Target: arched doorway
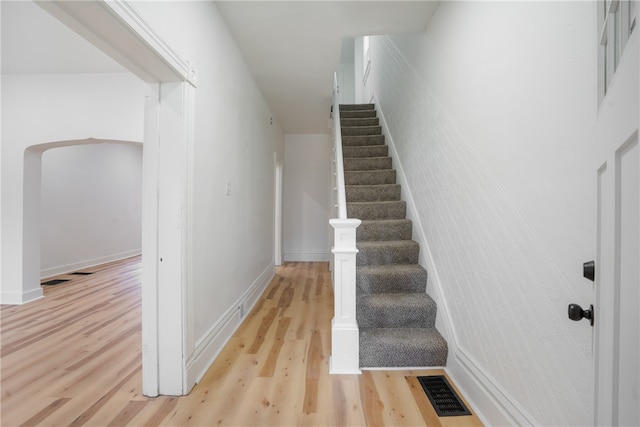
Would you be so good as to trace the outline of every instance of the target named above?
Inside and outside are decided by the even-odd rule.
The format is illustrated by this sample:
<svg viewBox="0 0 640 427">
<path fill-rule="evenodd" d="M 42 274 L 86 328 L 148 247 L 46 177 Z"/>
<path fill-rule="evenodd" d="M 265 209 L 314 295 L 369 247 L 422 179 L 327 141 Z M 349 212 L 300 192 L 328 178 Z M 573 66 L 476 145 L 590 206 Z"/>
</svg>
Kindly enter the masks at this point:
<svg viewBox="0 0 640 427">
<path fill-rule="evenodd" d="M 24 254 L 24 260 L 35 265 L 28 267 L 35 269 L 40 254 L 40 277 L 48 277 L 76 269 L 111 261 L 140 253 L 142 149 L 142 142 L 112 141 L 91 138 L 81 140 L 50 142 L 27 147 L 24 154 L 32 159 L 24 170 L 24 211 L 31 219 L 40 216 L 41 220 L 36 223 L 28 220 L 24 223 L 24 234 L 34 239 L 24 246 L 34 250 Z M 34 210 L 41 214 L 35 215 L 28 213 Z"/>
</svg>

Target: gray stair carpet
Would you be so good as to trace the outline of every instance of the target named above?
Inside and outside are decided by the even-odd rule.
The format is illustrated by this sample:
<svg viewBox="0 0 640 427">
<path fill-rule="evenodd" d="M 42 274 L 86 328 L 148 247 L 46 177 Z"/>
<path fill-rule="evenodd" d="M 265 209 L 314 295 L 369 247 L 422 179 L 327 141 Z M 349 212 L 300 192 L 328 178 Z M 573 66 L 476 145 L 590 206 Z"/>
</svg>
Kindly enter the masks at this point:
<svg viewBox="0 0 640 427">
<path fill-rule="evenodd" d="M 401 188 L 396 182 L 396 175 L 373 104 L 340 105 L 340 114 L 348 217 L 361 219 L 362 223 L 357 230 L 356 240 L 359 251 L 356 258 L 357 318 L 360 330 L 360 368 L 387 367 L 424 367 L 445 365 L 448 351 L 447 343 L 435 328 L 436 302 L 426 293 L 427 271 L 418 264 L 419 244 L 412 240 L 412 222 L 406 218 L 406 203 L 401 200 Z"/>
</svg>

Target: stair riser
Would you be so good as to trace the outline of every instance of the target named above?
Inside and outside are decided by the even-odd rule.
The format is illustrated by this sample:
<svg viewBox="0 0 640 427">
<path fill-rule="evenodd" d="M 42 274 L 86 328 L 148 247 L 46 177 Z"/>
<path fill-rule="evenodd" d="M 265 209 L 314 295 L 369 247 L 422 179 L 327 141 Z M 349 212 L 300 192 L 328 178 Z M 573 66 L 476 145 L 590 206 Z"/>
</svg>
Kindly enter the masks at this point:
<svg viewBox="0 0 640 427">
<path fill-rule="evenodd" d="M 396 170 L 388 170 L 386 171 L 357 171 L 345 172 L 345 185 L 368 185 L 391 184 L 396 184 Z"/>
<path fill-rule="evenodd" d="M 354 158 L 344 159 L 344 170 L 347 171 L 380 170 L 387 170 L 392 169 L 392 161 L 391 157 L 375 157 L 371 158 Z"/>
<path fill-rule="evenodd" d="M 375 107 L 374 104 L 340 104 L 339 107 L 339 111 L 356 111 L 367 110 L 371 110 L 375 111 Z"/>
<path fill-rule="evenodd" d="M 380 145 L 384 145 L 385 138 L 384 135 L 363 135 L 357 136 L 342 135 L 342 143 L 343 147 L 348 146 L 363 146 Z"/>
<path fill-rule="evenodd" d="M 347 127 L 370 126 L 379 126 L 379 119 L 374 117 L 368 118 L 347 118 L 341 119 L 341 124 L 340 122 L 341 127 Z"/>
<path fill-rule="evenodd" d="M 363 220 L 392 219 L 404 219 L 406 216 L 406 203 L 403 201 L 399 201 L 395 202 L 381 202 L 347 203 L 347 214 L 349 218 L 357 218 Z"/>
<path fill-rule="evenodd" d="M 343 119 L 358 118 L 369 118 L 376 117 L 376 111 L 374 110 L 349 111 L 342 111 L 341 109 L 340 114 L 341 122 Z"/>
<path fill-rule="evenodd" d="M 341 129 L 341 136 L 358 136 L 381 135 L 381 126 L 367 126 L 345 127 L 343 126 Z"/>
<path fill-rule="evenodd" d="M 384 145 L 380 145 L 378 146 L 343 146 L 342 153 L 343 151 L 343 158 L 355 158 L 378 157 L 384 157 L 388 156 L 388 146 Z"/>
<path fill-rule="evenodd" d="M 392 223 L 379 224 L 375 222 L 363 221 L 360 226 L 356 230 L 356 241 L 382 241 L 405 240 L 410 240 L 412 237 L 412 223 L 409 221 L 400 221 Z"/>
<path fill-rule="evenodd" d="M 384 201 L 400 201 L 401 195 L 401 189 L 399 184 L 392 184 L 390 185 L 358 186 L 346 186 L 346 198 L 347 202 L 361 202 Z"/>
<path fill-rule="evenodd" d="M 359 251 L 356 257 L 356 266 L 371 265 L 411 264 L 417 264 L 419 257 L 419 246 L 410 246 L 412 247 L 390 249 L 388 248 L 363 248 L 359 246 Z"/>
</svg>

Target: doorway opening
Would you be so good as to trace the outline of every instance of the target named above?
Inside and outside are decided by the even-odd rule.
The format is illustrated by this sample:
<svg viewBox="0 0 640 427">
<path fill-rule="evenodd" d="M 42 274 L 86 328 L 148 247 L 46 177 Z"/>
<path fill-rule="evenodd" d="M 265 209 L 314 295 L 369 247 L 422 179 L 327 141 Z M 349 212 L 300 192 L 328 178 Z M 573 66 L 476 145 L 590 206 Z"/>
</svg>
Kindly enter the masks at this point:
<svg viewBox="0 0 640 427">
<path fill-rule="evenodd" d="M 40 229 L 41 279 L 63 274 L 70 274 L 76 271 L 141 254 L 142 153 L 143 147 L 141 142 L 87 140 L 69 141 L 69 145 L 45 150 L 42 155 L 40 188 L 35 190 L 40 192 Z M 25 181 L 31 180 L 25 176 Z"/>
</svg>

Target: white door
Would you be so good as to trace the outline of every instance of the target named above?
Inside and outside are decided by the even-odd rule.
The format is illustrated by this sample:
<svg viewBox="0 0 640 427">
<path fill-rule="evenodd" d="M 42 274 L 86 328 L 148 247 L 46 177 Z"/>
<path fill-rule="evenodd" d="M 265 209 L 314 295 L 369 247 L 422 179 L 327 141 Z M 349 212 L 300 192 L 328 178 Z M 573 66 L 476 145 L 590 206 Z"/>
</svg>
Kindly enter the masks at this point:
<svg viewBox="0 0 640 427">
<path fill-rule="evenodd" d="M 594 424 L 605 426 L 640 426 L 640 420 L 640 286 L 640 151 L 638 140 L 640 81 L 638 32 L 635 28 L 637 9 L 634 2 L 606 0 L 597 2 L 600 34 L 599 80 L 600 98 L 598 117 L 598 146 L 596 152 L 597 190 L 597 244 L 594 311 L 595 357 L 595 402 Z"/>
</svg>

